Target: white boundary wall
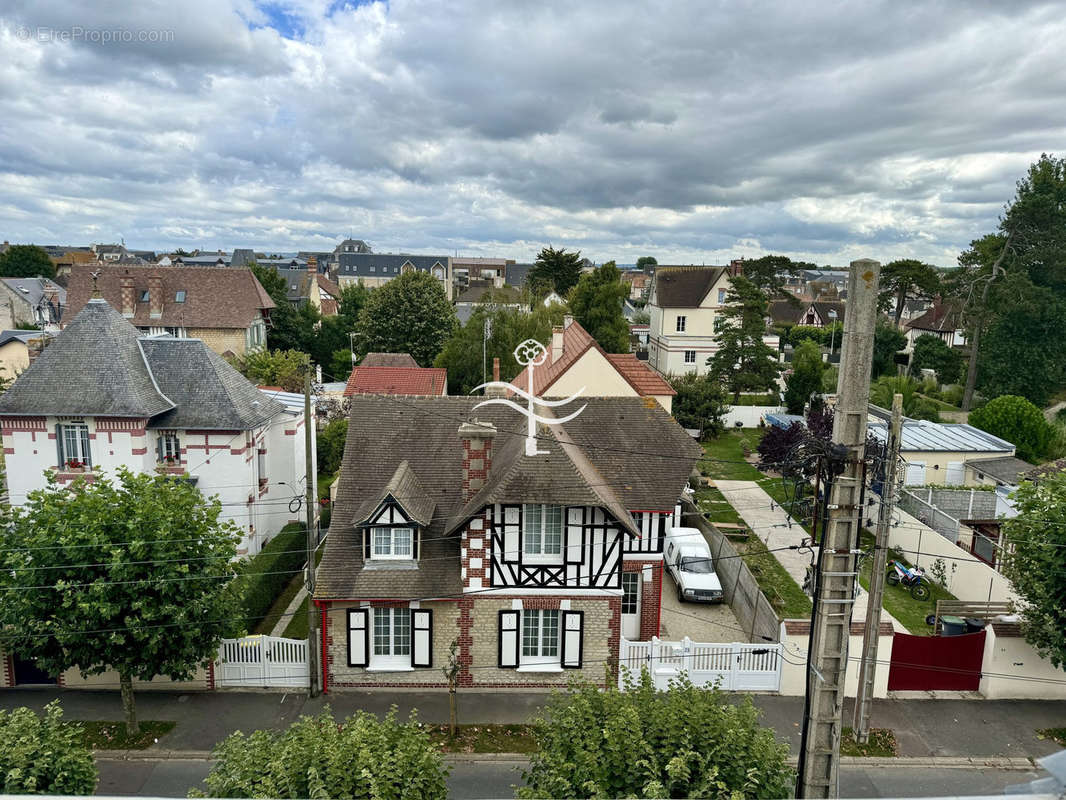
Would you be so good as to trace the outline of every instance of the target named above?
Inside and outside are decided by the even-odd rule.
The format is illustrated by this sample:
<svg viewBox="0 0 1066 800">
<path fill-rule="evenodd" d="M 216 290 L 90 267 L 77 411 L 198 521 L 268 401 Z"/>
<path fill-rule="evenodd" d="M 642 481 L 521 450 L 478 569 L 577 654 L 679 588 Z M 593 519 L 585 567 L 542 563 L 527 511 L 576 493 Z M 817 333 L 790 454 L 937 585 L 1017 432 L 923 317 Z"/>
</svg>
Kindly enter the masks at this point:
<svg viewBox="0 0 1066 800">
<path fill-rule="evenodd" d="M 743 428 L 757 428 L 761 419 L 766 425 L 765 415 L 782 413 L 785 407 L 778 405 L 771 406 L 731 406 L 729 411 L 725 415 L 723 419 L 727 429 L 735 429 L 737 421 L 741 422 Z"/>
</svg>

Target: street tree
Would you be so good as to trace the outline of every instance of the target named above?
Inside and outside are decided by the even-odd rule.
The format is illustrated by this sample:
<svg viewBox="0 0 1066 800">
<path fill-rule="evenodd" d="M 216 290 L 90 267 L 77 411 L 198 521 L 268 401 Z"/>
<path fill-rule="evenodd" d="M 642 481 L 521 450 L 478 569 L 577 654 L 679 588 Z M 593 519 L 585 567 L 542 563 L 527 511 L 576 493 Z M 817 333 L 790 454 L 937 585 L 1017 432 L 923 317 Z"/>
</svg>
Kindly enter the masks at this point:
<svg viewBox="0 0 1066 800">
<path fill-rule="evenodd" d="M 59 795 L 76 796 L 93 794 L 97 783 L 97 770 L 90 747 L 83 740 L 81 727 L 63 720 L 63 715 L 58 701 L 53 701 L 45 706 L 42 717 L 27 707 L 19 707 L 10 711 L 0 710 L 0 740 L 4 745 L 0 752 L 0 790 L 6 795 Z"/>
<path fill-rule="evenodd" d="M 36 245 L 10 245 L 6 251 L 0 255 L 0 277 L 36 277 L 55 278 L 56 274 L 55 266 L 44 250 Z"/>
<path fill-rule="evenodd" d="M 1043 476 L 1035 483 L 1024 482 L 1013 497 L 1018 515 L 1004 523 L 1005 555 L 1002 571 L 1023 601 L 1022 632 L 1027 642 L 1056 667 L 1066 667 L 1066 594 L 1066 473 L 1056 471 Z"/>
<path fill-rule="evenodd" d="M 821 348 L 811 340 L 805 340 L 793 351 L 792 368 L 791 372 L 786 378 L 784 397 L 787 413 L 792 414 L 802 414 L 807 403 L 814 394 L 820 393 L 823 375 L 826 365 L 822 358 Z"/>
<path fill-rule="evenodd" d="M 1002 395 L 991 400 L 983 406 L 969 413 L 968 422 L 977 428 L 1014 444 L 1018 458 L 1033 462 L 1039 461 L 1046 455 L 1054 436 L 1054 428 L 1048 423 L 1040 409 L 1024 397 L 1013 395 Z"/>
<path fill-rule="evenodd" d="M 895 375 L 897 371 L 895 360 L 895 355 L 906 347 L 907 341 L 905 334 L 893 325 L 879 321 L 875 324 L 874 341 L 874 350 L 872 368 L 872 378 L 888 374 Z"/>
<path fill-rule="evenodd" d="M 880 306 L 885 309 L 892 309 L 894 324 L 899 326 L 907 300 L 921 298 L 932 299 L 940 289 L 940 278 L 937 269 L 933 266 L 914 259 L 902 259 L 890 262 L 882 268 L 880 282 L 881 290 L 879 300 Z"/>
<path fill-rule="evenodd" d="M 726 306 L 721 313 L 726 322 L 717 336 L 718 349 L 706 362 L 710 373 L 732 393 L 734 404 L 738 403 L 741 392 L 757 392 L 775 389 L 781 369 L 775 351 L 764 342 L 768 304 L 766 293 L 741 274 L 733 278 L 726 299 Z"/>
<path fill-rule="evenodd" d="M 793 262 L 789 257 L 778 255 L 768 255 L 755 259 L 742 261 L 742 274 L 747 279 L 770 299 L 783 298 L 791 300 L 795 297 L 785 289 L 788 278 L 796 276 L 801 269 L 814 269 L 816 265 L 805 262 Z"/>
<path fill-rule="evenodd" d="M 581 276 L 582 260 L 580 251 L 569 252 L 564 249 L 555 249 L 549 245 L 541 250 L 527 276 L 527 284 L 535 296 L 542 296 L 553 290 L 562 297 L 566 297 L 570 291 L 578 282 Z"/>
<path fill-rule="evenodd" d="M 413 270 L 403 274 L 371 292 L 358 316 L 359 340 L 360 352 L 386 352 L 409 353 L 421 367 L 431 365 L 458 324 L 454 309 L 439 281 L 428 273 Z"/>
<path fill-rule="evenodd" d="M 621 280 L 621 274 L 613 261 L 608 261 L 593 271 L 582 275 L 578 283 L 570 293 L 569 304 L 575 318 L 607 353 L 629 353 L 629 324 L 623 313 L 623 303 L 628 294 L 628 287 Z"/>
<path fill-rule="evenodd" d="M 702 439 L 717 437 L 724 429 L 724 417 L 729 408 L 721 383 L 708 374 L 688 373 L 671 378 L 670 384 L 676 393 L 671 406 L 674 419 L 684 428 L 700 431 Z"/>
<path fill-rule="evenodd" d="M 239 633 L 240 621 L 235 616 L 234 560 L 240 533 L 232 522 L 220 520 L 221 505 L 217 499 L 206 500 L 188 480 L 160 474 L 133 474 L 122 467 L 114 480 L 99 473 L 63 487 L 50 474 L 46 488 L 30 492 L 24 505 L 5 510 L 5 547 L 0 553 L 0 626 L 5 632 L 5 650 L 53 674 L 77 667 L 85 678 L 111 669 L 118 672 L 127 730 L 132 736 L 138 729 L 132 682 L 164 675 L 176 680 L 191 678 L 198 666 L 215 658 L 222 637 Z"/>
<path fill-rule="evenodd" d="M 259 350 L 249 352 L 231 359 L 230 363 L 244 376 L 258 385 L 279 387 L 288 392 L 302 392 L 308 355 L 298 350 Z"/>
<path fill-rule="evenodd" d="M 790 795 L 795 775 L 787 763 L 788 744 L 777 741 L 772 730 L 759 725 L 759 712 L 748 697 L 735 703 L 719 690 L 696 688 L 684 677 L 672 682 L 667 690 L 657 692 L 646 669 L 638 685 L 622 690 L 610 679 L 604 689 L 585 683 L 575 684 L 569 692 L 553 694 L 533 726 L 537 745 L 516 795 L 521 798 L 633 798 L 712 797 L 778 798 Z"/>
<path fill-rule="evenodd" d="M 408 722 L 397 722 L 395 707 L 382 719 L 362 710 L 338 722 L 327 708 L 316 717 L 304 715 L 283 731 L 257 730 L 248 735 L 238 730 L 215 747 L 213 767 L 205 780 L 210 798 L 285 798 L 360 799 L 403 798 L 411 800 L 445 800 L 448 794 L 446 779 L 449 772 L 441 753 L 413 712 Z M 205 796 L 196 791 L 190 796 Z"/>
</svg>

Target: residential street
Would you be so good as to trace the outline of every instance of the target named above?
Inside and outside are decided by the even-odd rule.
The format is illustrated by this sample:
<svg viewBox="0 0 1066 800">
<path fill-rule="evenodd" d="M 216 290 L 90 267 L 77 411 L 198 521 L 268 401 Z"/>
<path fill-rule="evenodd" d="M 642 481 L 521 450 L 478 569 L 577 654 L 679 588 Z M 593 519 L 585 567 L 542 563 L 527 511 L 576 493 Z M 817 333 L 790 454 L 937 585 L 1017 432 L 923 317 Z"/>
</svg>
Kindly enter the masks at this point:
<svg viewBox="0 0 1066 800">
<path fill-rule="evenodd" d="M 852 766 L 845 763 L 841 770 L 841 797 L 853 798 L 979 795 L 1000 794 L 1005 786 L 1029 781 L 1044 775 L 1043 771 L 984 768 L 924 767 L 907 764 L 896 766 Z M 207 760 L 135 761 L 109 761 L 97 762 L 101 773 L 97 794 L 167 797 L 185 797 L 189 789 L 199 785 L 211 768 Z M 452 797 L 461 800 L 514 797 L 513 786 L 521 782 L 521 772 L 527 763 L 523 761 L 479 761 L 457 760 L 452 763 L 449 785 Z"/>
</svg>

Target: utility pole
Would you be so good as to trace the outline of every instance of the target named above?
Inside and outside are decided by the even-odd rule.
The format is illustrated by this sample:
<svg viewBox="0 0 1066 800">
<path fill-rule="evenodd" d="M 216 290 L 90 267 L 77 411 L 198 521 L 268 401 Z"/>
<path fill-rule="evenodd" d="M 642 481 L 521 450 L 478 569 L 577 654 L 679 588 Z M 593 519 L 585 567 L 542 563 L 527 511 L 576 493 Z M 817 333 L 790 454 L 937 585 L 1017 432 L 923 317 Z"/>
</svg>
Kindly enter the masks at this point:
<svg viewBox="0 0 1066 800">
<path fill-rule="evenodd" d="M 857 693 L 855 700 L 853 728 L 856 741 L 864 743 L 869 739 L 870 713 L 876 670 L 876 655 L 886 572 L 888 535 L 896 499 L 896 480 L 901 443 L 902 417 L 902 394 L 897 393 L 893 396 L 891 421 L 887 441 L 880 502 L 876 531 L 875 544 L 870 576 L 868 604 L 866 614 Z"/>
<path fill-rule="evenodd" d="M 839 791 L 839 753 L 848 645 L 857 576 L 857 557 L 860 526 L 864 447 L 867 434 L 867 409 L 877 308 L 880 263 L 865 259 L 851 262 L 847 311 L 845 321 L 832 443 L 845 454 L 842 471 L 833 482 L 828 506 L 829 518 L 820 549 L 808 657 L 808 703 L 810 712 L 804 719 L 796 794 L 798 798 L 835 798 Z"/>
<path fill-rule="evenodd" d="M 318 643 L 315 607 L 313 600 L 315 588 L 315 552 L 317 545 L 315 518 L 315 467 L 313 453 L 311 402 L 311 366 L 309 356 L 305 364 L 304 379 L 305 476 L 306 493 L 305 498 L 306 554 L 307 558 L 305 583 L 308 595 L 308 655 L 309 677 L 308 694 L 312 699 L 319 695 L 318 655 Z"/>
</svg>

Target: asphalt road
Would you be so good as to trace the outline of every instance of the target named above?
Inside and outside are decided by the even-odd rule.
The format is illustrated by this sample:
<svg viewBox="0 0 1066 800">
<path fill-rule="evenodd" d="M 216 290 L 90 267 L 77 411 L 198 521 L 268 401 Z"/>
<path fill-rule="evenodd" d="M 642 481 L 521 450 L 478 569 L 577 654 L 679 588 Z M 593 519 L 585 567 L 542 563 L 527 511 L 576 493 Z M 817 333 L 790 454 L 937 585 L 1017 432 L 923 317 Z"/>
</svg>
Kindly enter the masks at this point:
<svg viewBox="0 0 1066 800">
<path fill-rule="evenodd" d="M 905 765 L 886 767 L 843 767 L 841 771 L 841 798 L 968 796 L 1001 794 L 1006 785 L 1022 783 L 1046 775 L 1040 771 L 916 767 Z M 199 785 L 210 770 L 210 761 L 99 761 L 100 779 L 97 794 L 129 796 L 185 797 L 189 789 Z M 448 782 L 452 797 L 458 800 L 479 800 L 483 798 L 510 798 L 514 796 L 513 786 L 521 781 L 522 762 L 454 762 Z"/>
</svg>

